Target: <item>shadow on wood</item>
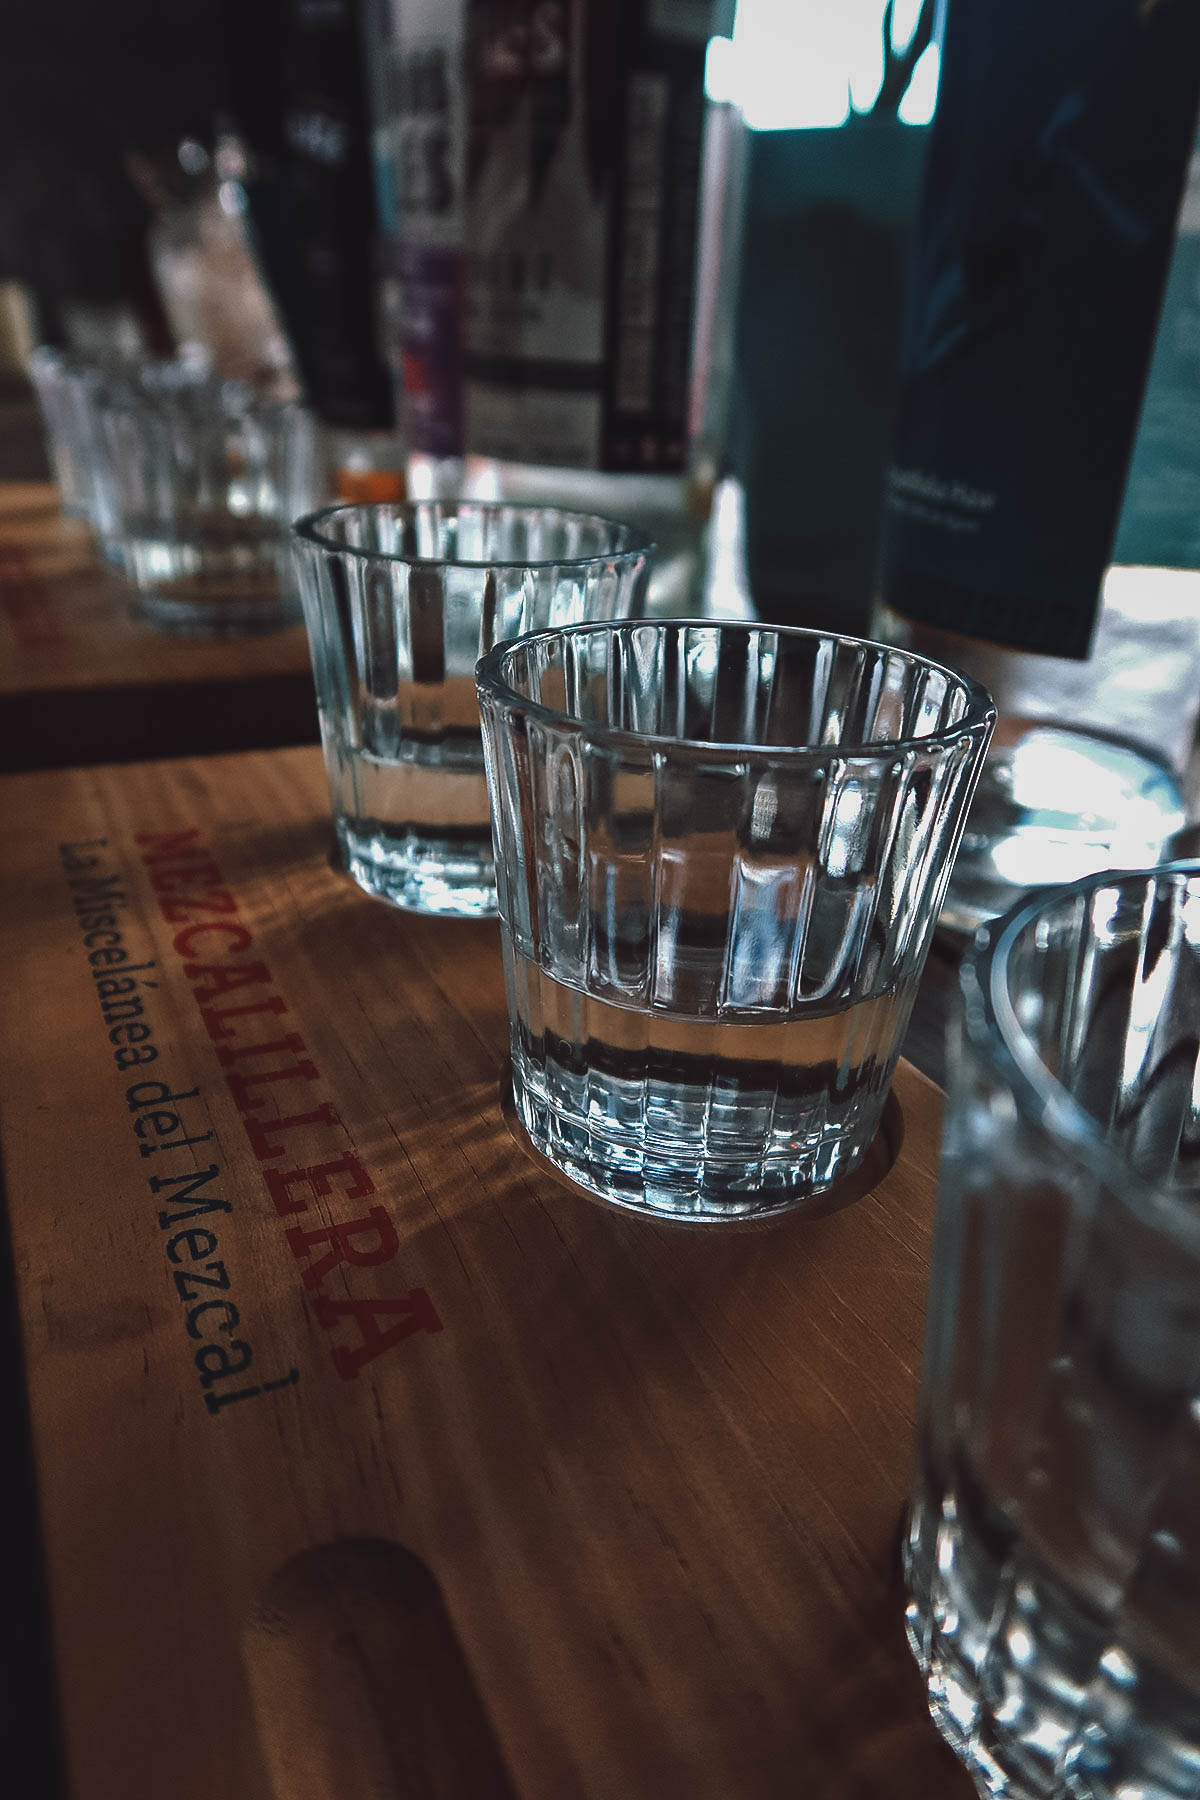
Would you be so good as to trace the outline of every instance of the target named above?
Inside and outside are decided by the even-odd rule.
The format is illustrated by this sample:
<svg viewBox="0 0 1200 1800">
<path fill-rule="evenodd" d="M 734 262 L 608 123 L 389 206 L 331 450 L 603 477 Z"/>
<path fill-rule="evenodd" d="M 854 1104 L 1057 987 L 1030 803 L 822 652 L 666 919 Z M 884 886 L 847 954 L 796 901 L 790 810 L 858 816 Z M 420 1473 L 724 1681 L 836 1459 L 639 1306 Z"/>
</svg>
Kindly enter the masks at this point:
<svg viewBox="0 0 1200 1800">
<path fill-rule="evenodd" d="M 348 1540 L 317 1546 L 287 1561 L 271 1578 L 244 1639 L 263 1756 L 277 1800 L 451 1800 L 468 1794 L 475 1800 L 507 1800 L 514 1793 L 488 1720 L 434 1578 L 421 1560 L 398 1545 L 376 1540 Z"/>
</svg>

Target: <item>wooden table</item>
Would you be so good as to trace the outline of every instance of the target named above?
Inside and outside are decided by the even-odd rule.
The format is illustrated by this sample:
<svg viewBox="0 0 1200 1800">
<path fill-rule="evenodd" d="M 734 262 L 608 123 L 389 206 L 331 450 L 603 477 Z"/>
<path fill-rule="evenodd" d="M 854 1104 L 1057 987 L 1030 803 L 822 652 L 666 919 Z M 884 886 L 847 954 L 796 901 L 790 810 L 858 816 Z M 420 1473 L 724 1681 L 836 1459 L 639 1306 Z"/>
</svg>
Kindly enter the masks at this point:
<svg viewBox="0 0 1200 1800">
<path fill-rule="evenodd" d="M 0 769 L 27 769 L 316 741 L 315 700 L 305 632 L 300 624 L 280 632 L 217 640 L 164 634 L 135 616 L 133 590 L 99 556 L 85 524 L 60 513 L 56 488 L 46 482 L 0 484 Z"/>
<path fill-rule="evenodd" d="M 318 751 L 306 750 L 6 777 L 0 784 L 10 843 L 3 923 L 11 980 L 0 1018 L 0 1111 L 70 1800 L 364 1800 L 409 1795 L 536 1800 L 969 1800 L 971 1786 L 933 1730 L 902 1635 L 897 1538 L 911 1456 L 941 1096 L 906 1064 L 896 1078 L 904 1135 L 898 1160 L 869 1197 L 823 1220 L 717 1233 L 644 1223 L 586 1202 L 532 1162 L 509 1134 L 499 1101 L 507 1022 L 496 926 L 407 917 L 366 898 L 330 867 L 328 805 Z"/>
</svg>

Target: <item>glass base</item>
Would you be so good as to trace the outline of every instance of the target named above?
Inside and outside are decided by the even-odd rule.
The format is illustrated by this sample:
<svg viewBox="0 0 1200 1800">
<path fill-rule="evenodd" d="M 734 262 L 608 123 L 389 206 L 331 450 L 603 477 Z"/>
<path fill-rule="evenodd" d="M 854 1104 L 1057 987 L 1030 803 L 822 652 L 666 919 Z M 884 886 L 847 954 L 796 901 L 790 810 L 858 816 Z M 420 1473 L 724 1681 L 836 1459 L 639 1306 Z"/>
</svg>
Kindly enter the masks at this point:
<svg viewBox="0 0 1200 1800">
<path fill-rule="evenodd" d="M 1129 745 L 1064 727 L 1037 725 L 1027 730 L 1016 743 L 991 748 L 975 797 L 938 923 L 942 928 L 967 933 L 1003 912 L 1030 888 L 1066 883 L 1107 869 L 1147 867 L 1157 861 L 1168 838 L 1185 823 L 1185 810 L 1178 785 L 1164 765 Z"/>
<path fill-rule="evenodd" d="M 973 1478 L 936 1500 L 916 1502 L 905 1541 L 906 1637 L 924 1680 L 928 1710 L 939 1732 L 969 1773 L 982 1800 L 1194 1800 L 1200 1763 L 1200 1718 L 1186 1652 L 1156 1642 L 1097 1602 L 1096 1592 L 1072 1584 L 1066 1572 L 1040 1560 L 1030 1540 L 1013 1536 L 1007 1517 L 973 1489 Z"/>
<path fill-rule="evenodd" d="M 338 819 L 336 829 L 341 866 L 366 893 L 400 909 L 428 914 L 472 918 L 489 918 L 497 916 L 494 866 L 489 835 L 486 848 L 470 841 L 436 838 L 416 833 Z"/>
<path fill-rule="evenodd" d="M 840 1132 L 826 1132 L 791 1159 L 766 1162 L 760 1143 L 740 1157 L 682 1140 L 672 1146 L 657 1132 L 653 1143 L 633 1143 L 613 1125 L 613 1115 L 620 1110 L 621 1095 L 605 1096 L 606 1079 L 594 1070 L 586 1081 L 593 1100 L 588 1115 L 547 1103 L 536 1068 L 522 1073 L 523 1058 L 518 1050 L 509 1072 L 511 1116 L 536 1158 L 592 1200 L 654 1220 L 700 1226 L 767 1223 L 797 1213 L 818 1217 L 855 1202 L 877 1186 L 894 1162 L 902 1134 L 899 1109 L 888 1094 L 881 1117 L 875 1105 Z"/>
<path fill-rule="evenodd" d="M 160 632 L 186 636 L 212 638 L 241 636 L 285 630 L 299 622 L 302 615 L 298 599 L 289 598 L 264 600 L 261 596 L 250 595 L 244 598 L 225 594 L 210 601 L 198 597 L 185 600 L 165 597 L 144 589 L 137 596 L 135 613 Z"/>
</svg>

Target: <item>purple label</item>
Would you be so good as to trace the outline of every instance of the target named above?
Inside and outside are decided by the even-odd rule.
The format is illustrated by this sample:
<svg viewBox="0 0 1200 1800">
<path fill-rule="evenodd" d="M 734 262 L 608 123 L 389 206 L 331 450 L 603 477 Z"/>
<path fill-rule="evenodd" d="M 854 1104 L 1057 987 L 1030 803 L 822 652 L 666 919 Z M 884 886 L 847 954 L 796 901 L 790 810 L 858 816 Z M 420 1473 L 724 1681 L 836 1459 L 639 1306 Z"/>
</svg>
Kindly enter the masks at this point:
<svg viewBox="0 0 1200 1800">
<path fill-rule="evenodd" d="M 445 459 L 463 454 L 463 422 L 464 258 L 461 251 L 409 243 L 400 246 L 399 269 L 403 290 L 403 314 L 401 336 L 404 425 L 409 446 L 413 451 Z"/>
</svg>

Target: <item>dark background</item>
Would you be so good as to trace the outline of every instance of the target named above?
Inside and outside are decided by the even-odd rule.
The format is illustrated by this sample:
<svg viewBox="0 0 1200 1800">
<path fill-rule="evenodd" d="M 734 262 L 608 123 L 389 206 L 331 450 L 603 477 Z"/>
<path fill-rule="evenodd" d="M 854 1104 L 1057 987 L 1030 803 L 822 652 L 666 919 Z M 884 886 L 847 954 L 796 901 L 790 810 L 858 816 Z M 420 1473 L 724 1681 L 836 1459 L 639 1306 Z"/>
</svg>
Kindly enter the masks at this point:
<svg viewBox="0 0 1200 1800">
<path fill-rule="evenodd" d="M 223 96 L 220 20 L 214 5 L 173 5 L 164 0 L 24 0 L 5 9 L 3 53 L 0 57 L 0 279 L 19 279 L 32 294 L 43 341 L 61 341 L 61 299 L 129 302 L 154 336 L 163 330 L 146 263 L 145 239 L 151 211 L 134 178 L 132 158 L 170 164 L 177 142 L 189 135 L 211 143 L 213 118 Z"/>
</svg>

